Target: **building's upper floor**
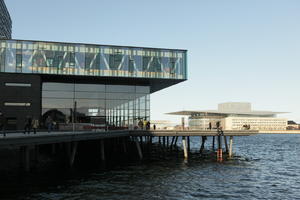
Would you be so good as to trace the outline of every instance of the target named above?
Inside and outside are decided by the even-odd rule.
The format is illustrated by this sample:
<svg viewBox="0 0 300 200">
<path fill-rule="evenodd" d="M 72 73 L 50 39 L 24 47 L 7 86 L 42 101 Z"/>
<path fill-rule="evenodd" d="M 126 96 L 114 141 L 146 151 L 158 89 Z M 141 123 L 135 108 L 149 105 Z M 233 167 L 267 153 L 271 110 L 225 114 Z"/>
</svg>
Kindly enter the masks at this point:
<svg viewBox="0 0 300 200">
<path fill-rule="evenodd" d="M 4 2 L 4 0 L 0 0 L 0 39 L 11 39 L 12 21 L 10 17 L 9 13 Z"/>
<path fill-rule="evenodd" d="M 187 50 L 134 47 L 124 46 L 102 45 L 52 42 L 19 40 L 0 40 L 0 72 L 21 73 L 49 74 L 62 75 L 70 75 L 108 77 L 149 78 L 187 80 Z"/>
</svg>

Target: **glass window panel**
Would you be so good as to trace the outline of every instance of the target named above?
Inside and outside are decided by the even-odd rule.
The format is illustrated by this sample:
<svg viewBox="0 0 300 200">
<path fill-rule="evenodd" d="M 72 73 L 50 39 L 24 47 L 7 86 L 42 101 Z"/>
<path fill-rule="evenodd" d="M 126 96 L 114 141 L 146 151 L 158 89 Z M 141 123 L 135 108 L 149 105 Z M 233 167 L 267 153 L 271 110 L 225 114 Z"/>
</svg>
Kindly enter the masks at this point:
<svg viewBox="0 0 300 200">
<path fill-rule="evenodd" d="M 139 93 L 150 93 L 150 86 L 136 86 L 136 92 Z"/>
<path fill-rule="evenodd" d="M 74 91 L 74 84 L 70 83 L 59 83 L 45 82 L 47 83 L 43 83 L 43 90 L 47 90 L 62 91 Z"/>
<path fill-rule="evenodd" d="M 74 104 L 73 106 L 73 99 L 61 99 L 55 98 L 57 99 L 53 98 L 43 98 L 42 101 L 42 107 L 45 108 L 73 108 Z"/>
<path fill-rule="evenodd" d="M 99 99 L 75 99 L 76 105 L 77 103 L 77 108 L 91 108 L 95 107 L 96 108 L 100 108 L 104 109 L 105 107 L 105 100 Z"/>
<path fill-rule="evenodd" d="M 13 41 L 7 41 L 6 57 L 5 62 L 5 71 L 8 72 L 16 72 L 16 43 Z"/>
<path fill-rule="evenodd" d="M 74 96 L 74 92 L 62 91 L 48 91 L 44 90 L 46 91 L 42 91 L 42 97 L 45 98 L 73 98 Z"/>
<path fill-rule="evenodd" d="M 135 98 L 135 94 L 133 93 L 106 93 L 106 98 L 109 99 L 133 99 Z"/>
<path fill-rule="evenodd" d="M 98 99 L 104 99 L 105 97 L 105 93 L 89 92 L 75 92 L 75 98 L 83 98 Z"/>
<path fill-rule="evenodd" d="M 76 45 L 75 58 L 75 62 L 76 74 L 79 75 L 85 75 L 85 56 L 84 49 L 85 49 L 84 45 L 78 45 L 77 47 Z"/>
<path fill-rule="evenodd" d="M 105 92 L 105 85 L 99 84 L 75 84 L 75 91 L 88 91 L 86 92 L 90 91 L 101 92 Z"/>
<path fill-rule="evenodd" d="M 125 85 L 107 85 L 106 89 L 108 93 L 109 92 L 135 92 L 135 86 Z"/>
</svg>

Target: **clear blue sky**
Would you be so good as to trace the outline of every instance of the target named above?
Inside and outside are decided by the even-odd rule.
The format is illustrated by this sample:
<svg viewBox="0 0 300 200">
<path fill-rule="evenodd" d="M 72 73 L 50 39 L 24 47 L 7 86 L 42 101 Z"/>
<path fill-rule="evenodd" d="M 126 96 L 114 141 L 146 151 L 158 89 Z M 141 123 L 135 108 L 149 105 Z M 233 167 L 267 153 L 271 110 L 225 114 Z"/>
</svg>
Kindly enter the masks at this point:
<svg viewBox="0 0 300 200">
<path fill-rule="evenodd" d="M 215 109 L 218 103 L 230 101 L 242 101 L 251 102 L 254 109 L 259 110 L 284 111 L 292 112 L 281 116 L 300 121 L 300 0 L 250 0 L 246 1 L 234 0 L 230 1 L 214 0 L 190 0 L 186 1 L 178 0 L 118 0 L 76 0 L 51 0 L 47 1 L 35 0 L 5 0 L 13 21 L 13 39 L 23 39 L 91 43 L 188 49 L 188 81 L 179 84 L 155 93 L 151 97 L 151 119 L 166 119 L 179 121 L 179 117 L 164 115 L 164 113 L 186 109 Z"/>
</svg>

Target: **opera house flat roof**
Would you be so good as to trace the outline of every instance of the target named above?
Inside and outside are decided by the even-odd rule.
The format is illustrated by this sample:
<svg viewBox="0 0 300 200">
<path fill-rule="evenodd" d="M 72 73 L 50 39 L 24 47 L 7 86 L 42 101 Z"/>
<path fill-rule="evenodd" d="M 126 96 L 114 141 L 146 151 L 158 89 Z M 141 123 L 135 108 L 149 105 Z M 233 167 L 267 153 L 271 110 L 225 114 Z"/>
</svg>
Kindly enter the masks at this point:
<svg viewBox="0 0 300 200">
<path fill-rule="evenodd" d="M 168 113 L 165 114 L 176 115 L 189 115 L 201 113 L 220 114 L 231 114 L 248 115 L 260 116 L 271 115 L 280 114 L 289 113 L 287 112 L 281 112 L 263 111 L 259 111 L 241 112 L 230 112 L 214 110 L 182 110 L 184 111 L 180 111 Z"/>
</svg>

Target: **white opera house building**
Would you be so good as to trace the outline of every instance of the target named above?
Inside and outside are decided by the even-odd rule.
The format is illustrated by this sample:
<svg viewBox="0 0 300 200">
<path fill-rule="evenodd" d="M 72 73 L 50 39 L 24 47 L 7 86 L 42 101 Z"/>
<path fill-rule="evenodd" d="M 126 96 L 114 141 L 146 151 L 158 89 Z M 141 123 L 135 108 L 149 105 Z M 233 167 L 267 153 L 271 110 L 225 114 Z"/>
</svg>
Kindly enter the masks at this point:
<svg viewBox="0 0 300 200">
<path fill-rule="evenodd" d="M 218 110 L 207 110 L 181 111 L 169 113 L 167 114 L 178 115 L 189 115 L 188 121 L 189 129 L 205 130 L 209 129 L 209 123 L 211 123 L 212 129 L 216 128 L 216 124 L 219 120 L 221 126 L 223 130 L 241 130 L 245 129 L 256 130 L 286 130 L 287 124 L 287 118 L 276 118 L 277 114 L 282 114 L 287 112 L 258 111 L 252 110 L 251 107 L 251 103 L 241 102 L 229 102 L 225 103 L 218 104 Z"/>
</svg>

